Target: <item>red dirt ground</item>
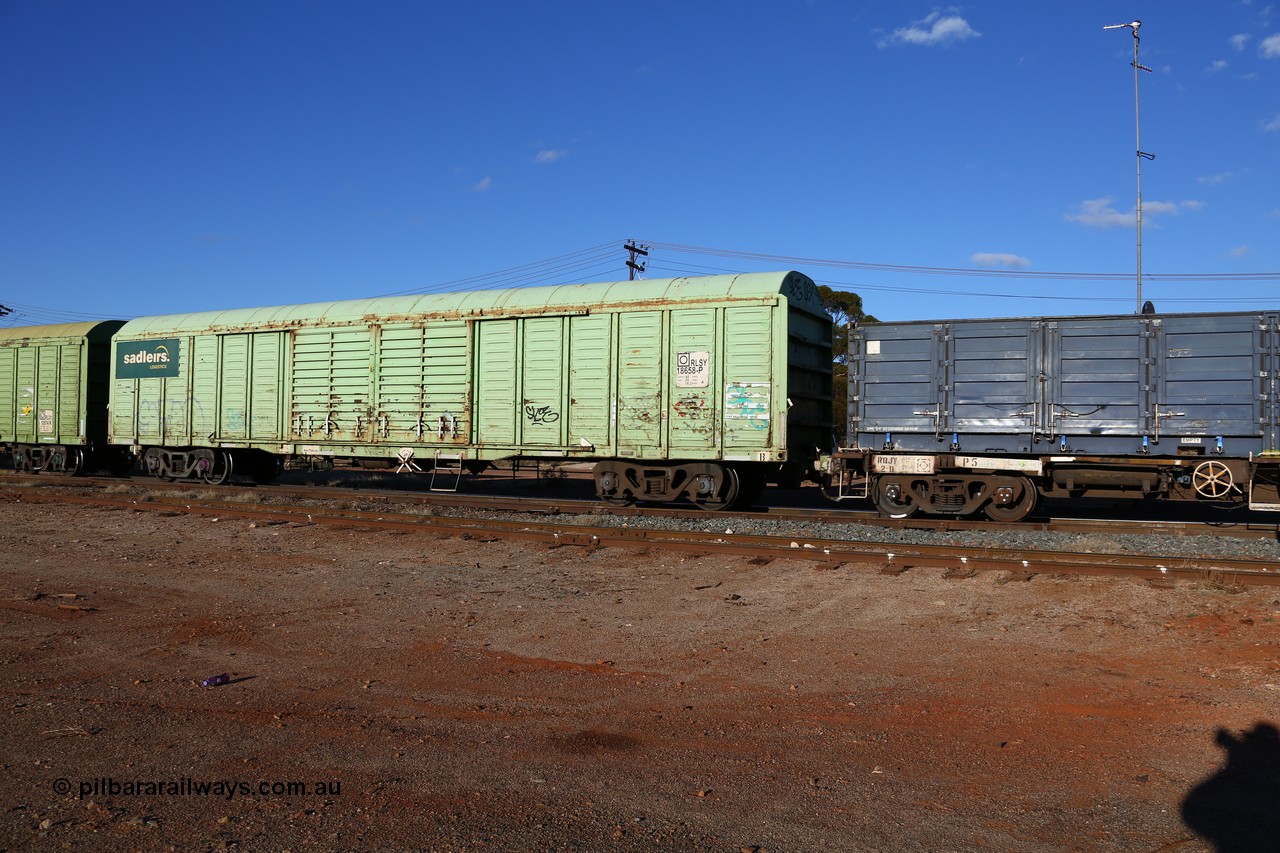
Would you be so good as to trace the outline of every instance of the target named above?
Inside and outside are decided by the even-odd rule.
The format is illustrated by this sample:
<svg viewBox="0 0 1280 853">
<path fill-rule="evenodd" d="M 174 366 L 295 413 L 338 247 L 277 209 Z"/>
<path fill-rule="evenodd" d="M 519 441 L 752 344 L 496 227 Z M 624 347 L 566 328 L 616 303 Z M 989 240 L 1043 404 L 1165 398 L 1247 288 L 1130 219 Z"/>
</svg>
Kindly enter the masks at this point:
<svg viewBox="0 0 1280 853">
<path fill-rule="evenodd" d="M 891 577 L 864 565 L 818 570 L 811 563 L 560 547 L 7 502 L 0 531 L 0 764 L 0 848 L 132 849 L 715 850 L 1272 850 L 1280 836 L 1280 660 L 1280 590 L 1234 592 L 1210 583 L 1155 588 L 1135 581 L 1040 576 L 1020 582 L 990 571 L 956 581 L 922 569 Z M 206 690 L 199 682 L 225 671 L 232 682 Z"/>
</svg>

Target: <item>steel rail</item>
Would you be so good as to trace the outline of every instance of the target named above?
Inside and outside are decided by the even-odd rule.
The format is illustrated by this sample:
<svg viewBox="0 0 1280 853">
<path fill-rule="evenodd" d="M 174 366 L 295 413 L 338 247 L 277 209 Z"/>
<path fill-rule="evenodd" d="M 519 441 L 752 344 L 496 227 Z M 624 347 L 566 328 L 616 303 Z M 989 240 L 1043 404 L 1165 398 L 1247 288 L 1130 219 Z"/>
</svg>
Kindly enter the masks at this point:
<svg viewBox="0 0 1280 853">
<path fill-rule="evenodd" d="M 1027 579 L 1037 574 L 1119 575 L 1154 580 L 1192 580 L 1233 584 L 1280 584 L 1280 565 L 1264 561 L 1185 556 L 1155 557 L 1109 553 L 1098 554 L 942 545 L 909 545 L 860 542 L 804 537 L 725 534 L 640 528 L 591 527 L 556 522 L 466 518 L 272 505 L 250 505 L 240 502 L 162 498 L 134 498 L 99 495 L 47 495 L 2 488 L 0 497 L 6 500 L 76 504 L 142 511 L 174 512 L 264 520 L 270 522 L 397 530 L 438 535 L 511 538 L 557 546 L 606 547 L 651 547 L 701 553 L 718 553 L 759 558 L 808 560 L 832 568 L 845 564 L 864 565 L 893 575 L 918 567 L 943 568 L 956 577 L 988 570 L 1009 571 L 1014 578 Z"/>
<path fill-rule="evenodd" d="M 857 524 L 887 528 L 936 532 L 978 531 L 985 532 L 1103 533 L 1124 535 L 1213 536 L 1246 539 L 1280 539 L 1280 522 L 1164 521 L 1123 519 L 1053 518 L 1009 523 L 942 517 L 885 518 L 872 509 L 780 507 L 760 507 L 749 510 L 713 513 L 682 507 L 639 506 L 613 507 L 596 500 L 566 497 L 553 498 L 425 492 L 353 486 L 315 486 L 230 484 L 217 486 L 196 482 L 150 480 L 143 481 L 54 475 L 17 475 L 0 471 L 0 483 L 19 483 L 29 486 L 101 487 L 125 484 L 154 492 L 204 490 L 233 492 L 239 490 L 279 497 L 343 500 L 392 501 L 475 509 L 550 515 L 608 515 L 628 517 L 665 517 L 702 521 L 714 519 L 723 520 L 744 516 L 756 519 L 787 520 L 828 525 Z"/>
</svg>

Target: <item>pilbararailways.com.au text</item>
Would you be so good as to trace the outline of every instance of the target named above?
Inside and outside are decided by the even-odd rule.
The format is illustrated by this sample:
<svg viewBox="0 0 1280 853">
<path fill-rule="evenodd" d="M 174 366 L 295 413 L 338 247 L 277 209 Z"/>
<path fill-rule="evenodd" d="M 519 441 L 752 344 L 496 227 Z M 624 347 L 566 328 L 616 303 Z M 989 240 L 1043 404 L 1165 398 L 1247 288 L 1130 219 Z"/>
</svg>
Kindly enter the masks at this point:
<svg viewBox="0 0 1280 853">
<path fill-rule="evenodd" d="M 55 779 L 53 786 L 55 793 L 65 795 L 77 790 L 79 799 L 119 796 L 130 797 L 220 797 L 230 801 L 236 797 L 271 796 L 341 796 L 341 780 L 327 780 L 314 782 L 267 780 L 253 782 L 237 780 L 201 780 L 185 777 L 178 779 L 117 779 L 113 777 L 98 777 L 90 780 L 81 780 L 74 784 L 66 778 Z"/>
</svg>

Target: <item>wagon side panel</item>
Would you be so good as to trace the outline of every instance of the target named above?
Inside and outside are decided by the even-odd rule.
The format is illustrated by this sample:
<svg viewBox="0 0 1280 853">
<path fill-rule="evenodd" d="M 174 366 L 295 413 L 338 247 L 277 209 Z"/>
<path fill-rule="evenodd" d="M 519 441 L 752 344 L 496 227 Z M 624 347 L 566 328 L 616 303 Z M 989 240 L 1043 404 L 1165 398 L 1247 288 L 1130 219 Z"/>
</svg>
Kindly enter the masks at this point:
<svg viewBox="0 0 1280 853">
<path fill-rule="evenodd" d="M 772 305 L 725 307 L 724 376 L 724 400 L 723 457 L 730 460 L 761 460 L 775 444 L 775 434 L 780 440 L 783 426 L 777 417 L 775 402 L 785 403 L 785 388 L 781 388 L 781 398 L 776 396 L 774 365 L 774 340 L 775 330 L 775 311 Z"/>
<path fill-rule="evenodd" d="M 923 324 L 906 326 L 872 325 L 853 333 L 859 338 L 850 366 L 851 426 L 855 427 L 859 445 L 878 447 L 895 433 L 916 434 L 926 431 L 932 438 L 935 428 L 934 419 L 925 413 L 936 411 L 941 402 L 937 366 L 940 356 L 937 349 L 939 329 Z"/>
<path fill-rule="evenodd" d="M 1250 315 L 1226 314 L 1164 318 L 1159 330 L 1160 369 L 1155 383 L 1153 407 L 1158 406 L 1161 436 L 1201 436 L 1212 439 L 1220 436 L 1244 439 L 1246 443 L 1230 450 L 1235 453 L 1255 452 L 1262 449 L 1264 387 L 1264 317 Z"/>
<path fill-rule="evenodd" d="M 617 450 L 613 425 L 613 402 L 615 393 L 614 360 L 612 337 L 616 314 L 603 314 L 571 317 L 569 321 L 569 369 L 568 440 L 570 449 L 583 448 L 600 455 L 612 455 Z"/>
<path fill-rule="evenodd" d="M 368 327 L 335 326 L 304 329 L 295 332 L 291 354 L 288 386 L 290 390 L 289 419 L 291 436 L 302 442 L 349 444 L 361 443 L 371 431 L 371 333 Z M 222 407 L 224 413 L 229 410 L 225 400 Z"/>
<path fill-rule="evenodd" d="M 517 445 L 517 414 L 519 406 L 517 383 L 518 375 L 518 321 L 514 319 L 481 321 L 476 323 L 475 409 L 476 444 L 501 454 Z"/>
<path fill-rule="evenodd" d="M 662 458 L 663 398 L 663 313 L 658 311 L 632 311 L 619 314 L 617 428 L 619 456 L 651 459 Z"/>
<path fill-rule="evenodd" d="M 521 381 L 519 421 L 521 446 L 546 449 L 562 447 L 566 444 L 565 431 L 568 423 L 565 410 L 566 386 L 563 359 L 566 343 L 567 317 L 531 317 L 521 320 L 520 377 Z"/>
<path fill-rule="evenodd" d="M 3 346 L 0 350 L 0 442 L 14 442 L 17 438 L 17 421 L 19 396 L 17 377 L 17 348 Z"/>
<path fill-rule="evenodd" d="M 714 457 L 720 449 L 721 400 L 719 375 L 722 358 L 717 317 L 723 314 L 715 309 L 697 309 L 675 310 L 670 312 L 670 351 L 667 356 L 671 383 L 668 433 L 671 456 L 701 458 Z"/>
</svg>

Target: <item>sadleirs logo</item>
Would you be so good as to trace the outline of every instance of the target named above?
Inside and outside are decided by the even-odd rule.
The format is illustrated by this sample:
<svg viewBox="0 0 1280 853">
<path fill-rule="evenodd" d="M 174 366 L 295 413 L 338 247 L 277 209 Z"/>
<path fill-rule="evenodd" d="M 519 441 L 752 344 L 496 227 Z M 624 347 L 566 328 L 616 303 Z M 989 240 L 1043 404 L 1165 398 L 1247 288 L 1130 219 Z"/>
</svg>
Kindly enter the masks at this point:
<svg viewBox="0 0 1280 853">
<path fill-rule="evenodd" d="M 142 351 L 135 353 L 124 355 L 123 360 L 123 364 L 166 364 L 170 361 L 169 350 L 167 346 L 163 345 L 159 345 L 152 351 Z"/>
<path fill-rule="evenodd" d="M 144 378 L 178 376 L 180 365 L 179 359 L 180 343 L 178 339 L 159 339 L 161 340 L 117 341 L 117 355 L 116 378 Z"/>
</svg>

